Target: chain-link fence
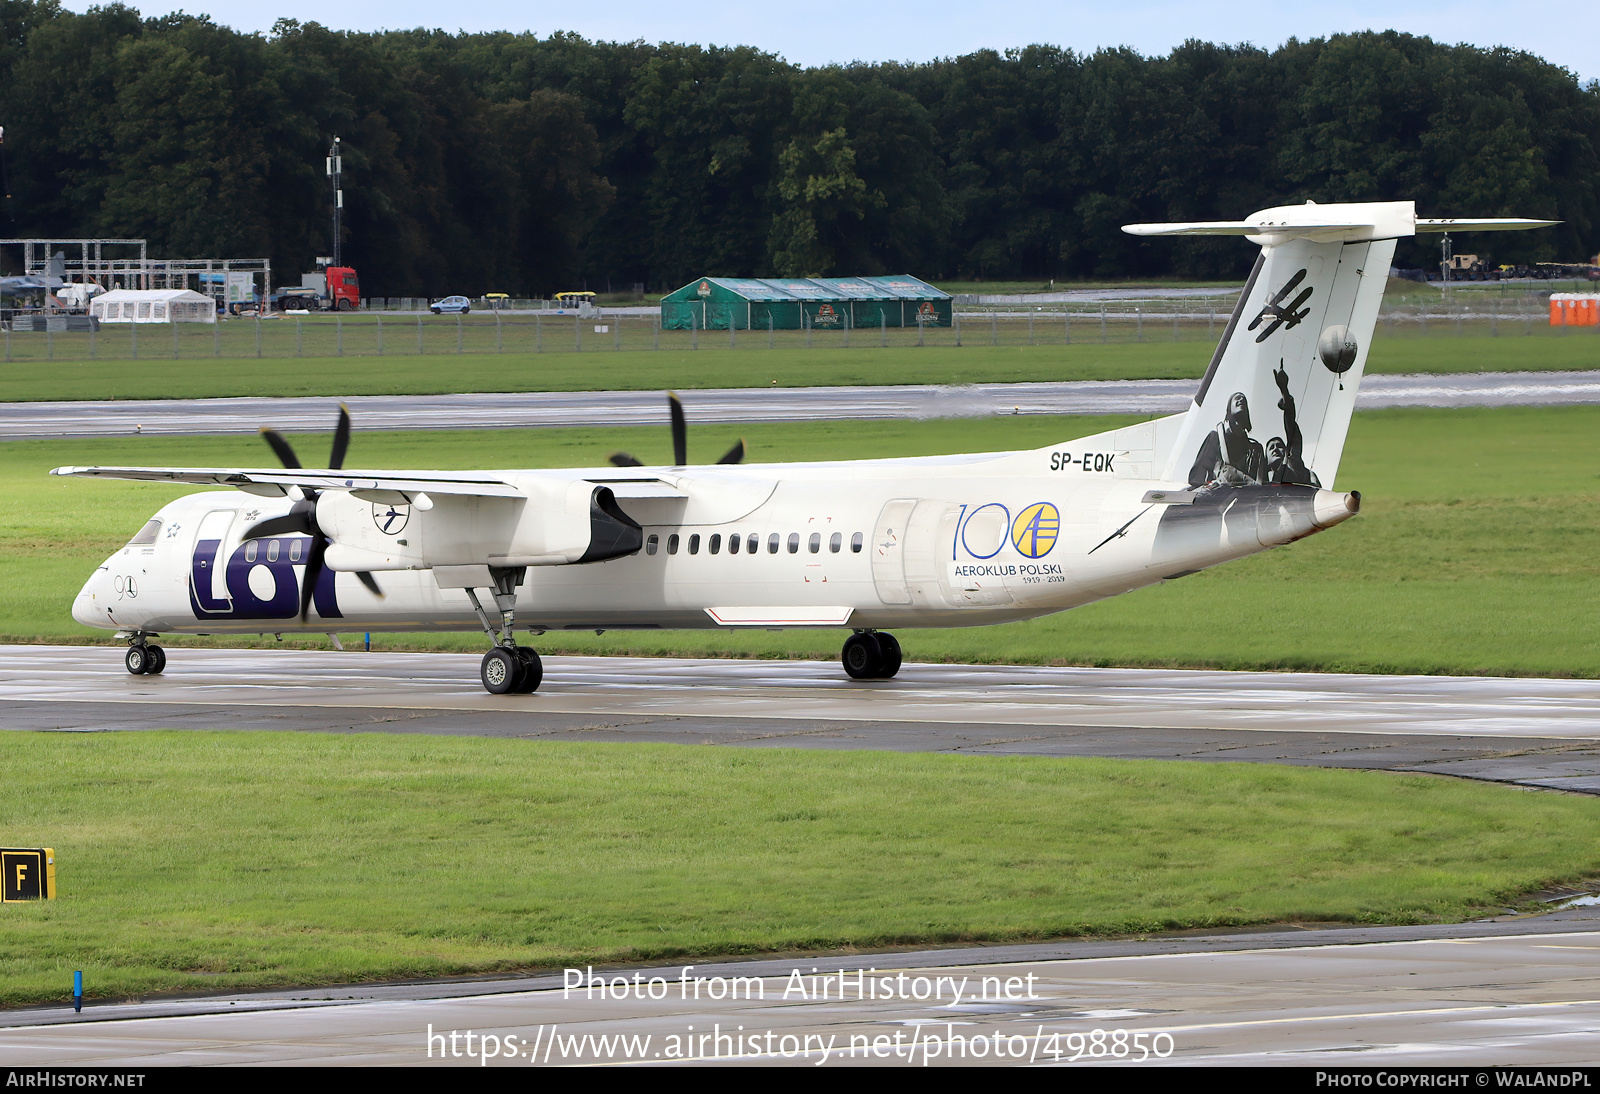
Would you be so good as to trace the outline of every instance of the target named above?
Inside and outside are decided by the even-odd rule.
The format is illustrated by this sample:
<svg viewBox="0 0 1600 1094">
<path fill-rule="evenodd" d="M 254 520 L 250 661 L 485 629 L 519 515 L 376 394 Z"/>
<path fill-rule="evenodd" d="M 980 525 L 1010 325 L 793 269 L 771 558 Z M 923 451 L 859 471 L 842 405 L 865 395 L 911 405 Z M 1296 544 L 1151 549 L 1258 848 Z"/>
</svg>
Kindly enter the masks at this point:
<svg viewBox="0 0 1600 1094">
<path fill-rule="evenodd" d="M 226 358 L 367 357 L 473 354 L 514 354 L 957 346 L 1042 346 L 1178 342 L 1215 343 L 1225 330 L 1234 302 L 1225 296 L 1200 300 L 1127 301 L 1030 307 L 1019 305 L 961 305 L 949 326 L 922 325 L 790 330 L 663 330 L 658 312 L 604 312 L 589 316 L 494 311 L 461 316 L 368 312 L 224 319 L 216 323 L 104 324 L 97 330 L 5 330 L 5 362 Z M 1589 337 L 1600 328 L 1550 326 L 1548 294 L 1462 293 L 1438 301 L 1386 304 L 1380 315 L 1379 337 Z"/>
</svg>

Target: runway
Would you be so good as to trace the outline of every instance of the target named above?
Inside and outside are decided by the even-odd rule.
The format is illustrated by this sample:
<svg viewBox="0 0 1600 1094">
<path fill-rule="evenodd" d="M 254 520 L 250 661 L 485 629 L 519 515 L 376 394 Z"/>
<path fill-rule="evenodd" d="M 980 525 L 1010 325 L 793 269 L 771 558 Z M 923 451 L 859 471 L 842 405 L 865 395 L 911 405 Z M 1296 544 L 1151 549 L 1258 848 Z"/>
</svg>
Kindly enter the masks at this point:
<svg viewBox="0 0 1600 1094">
<path fill-rule="evenodd" d="M 1147 940 L 1054 943 L 873 955 L 815 955 L 414 985 L 370 985 L 138 1003 L 31 1009 L 0 1015 L 0 1059 L 12 1066 L 140 1067 L 182 1065 L 508 1066 L 645 1063 L 916 1066 L 1269 1065 L 1356 1067 L 1592 1065 L 1600 1017 L 1600 918 L 1591 906 L 1539 917 L 1439 927 L 1257 932 Z M 605 996 L 584 988 L 589 975 L 607 983 Z"/>
<path fill-rule="evenodd" d="M 643 741 L 717 745 L 1263 762 L 1430 773 L 1600 794 L 1600 681 L 1570 680 L 907 664 L 893 681 L 851 682 L 833 662 L 548 656 L 542 688 L 532 696 L 492 696 L 480 689 L 476 655 L 169 648 L 168 671 L 161 677 L 132 677 L 123 672 L 119 647 L 0 646 L 0 729 L 93 731 L 180 728 L 416 733 L 591 741 Z"/>
<path fill-rule="evenodd" d="M 1187 408 L 1198 386 L 1195 380 L 1129 380 L 929 386 L 710 389 L 682 392 L 690 420 L 704 422 L 925 419 L 1001 415 L 1171 414 Z M 266 425 L 289 431 L 328 431 L 337 412 L 338 399 L 315 397 L 9 403 L 0 405 L 0 439 L 188 434 L 253 434 Z M 359 430 L 466 429 L 667 424 L 666 402 L 660 392 L 605 391 L 350 397 L 347 401 Z M 1600 372 L 1523 372 L 1446 375 L 1373 375 L 1363 378 L 1357 409 L 1412 406 L 1600 405 Z"/>
</svg>

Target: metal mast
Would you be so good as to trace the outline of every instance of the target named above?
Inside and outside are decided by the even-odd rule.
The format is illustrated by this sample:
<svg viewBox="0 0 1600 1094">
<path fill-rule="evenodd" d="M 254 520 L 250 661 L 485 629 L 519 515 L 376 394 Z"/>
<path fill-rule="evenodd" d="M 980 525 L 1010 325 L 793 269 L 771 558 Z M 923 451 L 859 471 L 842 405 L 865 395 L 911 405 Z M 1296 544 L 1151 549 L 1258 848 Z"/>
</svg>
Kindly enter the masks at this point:
<svg viewBox="0 0 1600 1094">
<path fill-rule="evenodd" d="M 341 218 L 343 203 L 341 138 L 334 136 L 326 158 L 326 172 L 332 188 L 332 266 L 342 267 L 341 242 Z"/>
</svg>

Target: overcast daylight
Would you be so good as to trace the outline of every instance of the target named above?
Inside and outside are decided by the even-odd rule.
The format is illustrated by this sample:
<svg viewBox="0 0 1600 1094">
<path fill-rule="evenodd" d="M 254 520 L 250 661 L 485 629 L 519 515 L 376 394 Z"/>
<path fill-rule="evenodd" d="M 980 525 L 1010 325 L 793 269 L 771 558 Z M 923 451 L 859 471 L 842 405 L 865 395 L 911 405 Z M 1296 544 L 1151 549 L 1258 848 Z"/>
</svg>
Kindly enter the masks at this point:
<svg viewBox="0 0 1600 1094">
<path fill-rule="evenodd" d="M 279 18 L 319 22 L 334 29 L 371 30 L 423 27 L 455 31 L 575 32 L 589 39 L 757 46 L 803 66 L 886 60 L 922 61 L 984 48 L 1001 49 L 1044 42 L 1083 52 L 1124 45 L 1146 55 L 1161 54 L 1188 39 L 1275 47 L 1291 37 L 1307 38 L 1352 31 L 1392 29 L 1454 43 L 1528 50 L 1589 80 L 1600 75 L 1590 37 L 1573 34 L 1570 20 L 1518 18 L 1510 6 L 1486 0 L 1412 6 L 1353 0 L 1311 5 L 1270 0 L 1204 4 L 1139 0 L 1116 4 L 1074 2 L 1042 5 L 1020 0 L 886 2 L 865 6 L 840 0 L 821 0 L 803 5 L 758 5 L 716 0 L 685 9 L 642 0 L 624 0 L 603 4 L 527 4 L 494 0 L 466 5 L 447 5 L 428 0 L 357 0 L 337 5 L 300 0 L 263 4 L 229 0 L 150 0 L 129 5 L 149 16 L 180 9 L 241 30 L 268 32 Z M 93 5 L 84 0 L 69 0 L 62 6 L 81 13 Z"/>
</svg>

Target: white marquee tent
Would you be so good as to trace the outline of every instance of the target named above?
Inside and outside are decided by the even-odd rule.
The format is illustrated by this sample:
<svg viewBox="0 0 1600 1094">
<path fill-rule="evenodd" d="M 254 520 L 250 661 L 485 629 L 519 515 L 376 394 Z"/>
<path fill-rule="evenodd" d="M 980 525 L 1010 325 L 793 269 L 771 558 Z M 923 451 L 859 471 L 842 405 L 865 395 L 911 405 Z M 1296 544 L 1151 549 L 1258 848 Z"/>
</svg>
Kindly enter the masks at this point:
<svg viewBox="0 0 1600 1094">
<path fill-rule="evenodd" d="M 216 322 L 216 305 L 211 297 L 186 289 L 146 290 L 117 289 L 98 296 L 90 303 L 90 314 L 104 322 L 160 323 L 177 322 Z"/>
</svg>

